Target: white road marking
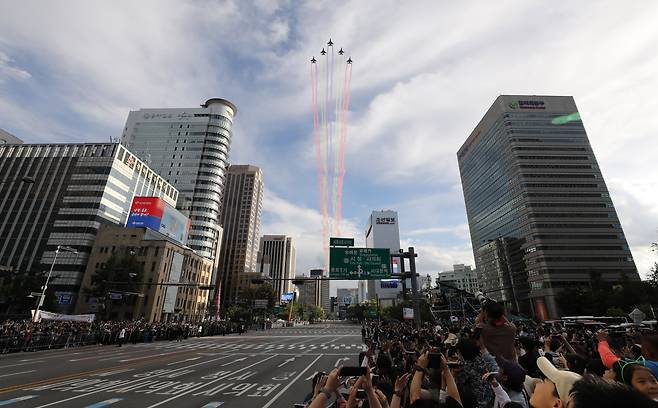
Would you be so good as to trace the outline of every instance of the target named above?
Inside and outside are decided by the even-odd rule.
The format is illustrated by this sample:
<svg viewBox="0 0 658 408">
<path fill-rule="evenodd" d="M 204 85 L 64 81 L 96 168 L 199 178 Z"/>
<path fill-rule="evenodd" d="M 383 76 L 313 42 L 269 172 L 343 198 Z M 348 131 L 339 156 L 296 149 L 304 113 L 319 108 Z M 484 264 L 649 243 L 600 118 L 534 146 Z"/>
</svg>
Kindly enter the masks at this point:
<svg viewBox="0 0 658 408">
<path fill-rule="evenodd" d="M 276 367 L 281 367 L 289 362 L 291 362 L 295 361 L 295 357 L 291 357 L 291 358 L 285 360 L 279 365 Z"/>
<path fill-rule="evenodd" d="M 18 364 L 14 364 L 2 366 L 0 366 L 0 369 L 8 368 L 10 367 L 14 367 L 32 364 L 40 363 L 45 362 L 42 360 L 36 360 L 32 361 Z"/>
<path fill-rule="evenodd" d="M 223 364 L 222 365 L 222 366 L 226 366 L 237 362 L 246 360 L 248 358 L 246 357 L 242 357 L 244 358 L 237 359 L 231 362 L 230 362 Z"/>
<path fill-rule="evenodd" d="M 27 396 L 23 396 L 15 398 L 10 400 L 0 401 L 0 406 L 10 405 L 19 402 L 31 399 L 37 397 L 37 395 L 25 395 Z"/>
<path fill-rule="evenodd" d="M 222 380 L 227 377 L 235 374 L 239 372 L 243 371 L 256 365 L 266 361 L 277 356 L 276 354 L 264 359 L 238 370 L 229 373 L 216 379 L 206 383 L 198 387 L 196 387 L 185 392 L 172 397 L 149 406 L 148 408 L 153 408 L 169 402 L 180 397 L 191 393 L 199 390 L 212 384 Z"/>
<path fill-rule="evenodd" d="M 89 405 L 84 408 L 101 408 L 115 403 L 123 400 L 123 398 L 114 398 L 103 401 L 90 405 Z"/>
<path fill-rule="evenodd" d="M 177 364 L 182 363 L 189 361 L 192 361 L 200 359 L 202 357 L 192 357 L 194 358 L 190 358 L 180 361 L 174 362 L 167 364 L 169 366 Z"/>
<path fill-rule="evenodd" d="M 28 370 L 30 371 L 25 371 L 21 372 L 13 373 L 8 374 L 0 375 L 0 377 L 6 377 L 10 376 L 23 374 L 28 373 L 34 372 L 37 370 Z"/>
<path fill-rule="evenodd" d="M 334 366 L 334 367 L 338 367 L 341 361 L 347 361 L 351 359 L 348 357 L 341 357 L 343 358 L 339 358 L 336 362 Z"/>
<path fill-rule="evenodd" d="M 265 405 L 261 408 L 268 408 L 286 391 L 306 372 L 324 355 L 320 354 L 311 363 L 292 380 L 291 381 L 287 386 L 282 389 Z"/>
</svg>

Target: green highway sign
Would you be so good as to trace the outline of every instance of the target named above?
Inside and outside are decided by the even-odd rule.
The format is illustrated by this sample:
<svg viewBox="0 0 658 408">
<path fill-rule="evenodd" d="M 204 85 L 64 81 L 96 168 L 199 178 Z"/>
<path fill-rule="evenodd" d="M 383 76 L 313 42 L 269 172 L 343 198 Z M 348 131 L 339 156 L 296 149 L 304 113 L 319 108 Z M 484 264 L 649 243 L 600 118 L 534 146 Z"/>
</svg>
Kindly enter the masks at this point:
<svg viewBox="0 0 658 408">
<path fill-rule="evenodd" d="M 346 238 L 330 237 L 330 246 L 354 247 L 354 239 L 352 238 Z"/>
<path fill-rule="evenodd" d="M 390 251 L 386 248 L 350 248 L 330 247 L 329 273 L 330 279 L 350 279 L 361 280 L 384 279 L 390 278 L 391 270 Z"/>
</svg>

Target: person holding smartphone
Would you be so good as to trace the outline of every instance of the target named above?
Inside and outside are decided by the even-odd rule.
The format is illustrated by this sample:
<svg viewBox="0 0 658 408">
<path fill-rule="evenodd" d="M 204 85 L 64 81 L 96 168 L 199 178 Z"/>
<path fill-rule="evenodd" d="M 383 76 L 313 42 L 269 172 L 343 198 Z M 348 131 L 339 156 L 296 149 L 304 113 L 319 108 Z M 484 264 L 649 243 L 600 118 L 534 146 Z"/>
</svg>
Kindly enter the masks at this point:
<svg viewBox="0 0 658 408">
<path fill-rule="evenodd" d="M 422 385 L 426 375 L 430 375 L 429 367 L 430 361 L 435 359 L 434 356 L 431 360 L 429 352 L 425 352 L 418 358 L 411 383 L 410 390 L 410 407 L 414 408 L 427 407 L 438 407 L 461 408 L 462 406 L 460 395 L 458 391 L 457 386 L 448 367 L 447 361 L 443 355 L 439 355 L 439 362 L 438 367 L 431 369 L 440 372 L 439 380 L 432 381 L 432 388 L 442 389 L 442 384 L 445 384 L 448 397 L 444 403 L 432 398 L 432 393 L 427 390 L 423 390 Z M 398 395 L 398 398 L 394 397 L 390 408 L 400 408 L 401 400 Z M 396 392 L 398 389 L 400 384 L 396 384 Z"/>
</svg>

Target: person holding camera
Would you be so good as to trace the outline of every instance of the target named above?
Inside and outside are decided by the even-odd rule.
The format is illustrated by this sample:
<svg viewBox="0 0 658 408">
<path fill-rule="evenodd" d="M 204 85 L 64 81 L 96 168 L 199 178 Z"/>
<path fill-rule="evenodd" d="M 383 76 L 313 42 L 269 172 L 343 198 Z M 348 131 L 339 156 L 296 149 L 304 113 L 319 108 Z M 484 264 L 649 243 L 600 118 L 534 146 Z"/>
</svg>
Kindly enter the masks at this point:
<svg viewBox="0 0 658 408">
<path fill-rule="evenodd" d="M 494 356 L 516 361 L 517 357 L 515 346 L 516 328 L 514 324 L 508 321 L 504 315 L 504 310 L 501 304 L 492 300 L 488 300 L 483 303 L 481 312 L 477 317 L 475 322 L 485 347 Z"/>
</svg>

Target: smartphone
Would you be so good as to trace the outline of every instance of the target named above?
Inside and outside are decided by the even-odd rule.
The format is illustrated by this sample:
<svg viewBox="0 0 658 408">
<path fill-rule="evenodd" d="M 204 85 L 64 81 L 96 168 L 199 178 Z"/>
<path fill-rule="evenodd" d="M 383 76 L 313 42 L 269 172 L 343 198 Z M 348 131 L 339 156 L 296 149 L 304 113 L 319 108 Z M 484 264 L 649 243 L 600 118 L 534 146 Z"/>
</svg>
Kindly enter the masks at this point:
<svg viewBox="0 0 658 408">
<path fill-rule="evenodd" d="M 441 364 L 441 355 L 440 353 L 431 352 L 428 356 L 428 368 L 440 368 Z"/>
<path fill-rule="evenodd" d="M 306 406 L 306 404 L 302 404 L 296 403 L 298 404 L 294 404 L 294 408 L 305 408 Z"/>
<path fill-rule="evenodd" d="M 339 376 L 343 377 L 344 376 L 361 376 L 366 374 L 367 372 L 367 367 L 342 367 L 339 372 Z"/>
<path fill-rule="evenodd" d="M 486 379 L 488 382 L 492 382 L 493 380 L 497 378 L 498 372 L 489 372 Z"/>
<path fill-rule="evenodd" d="M 371 377 L 371 382 L 374 387 L 378 387 L 377 386 L 379 383 L 379 375 L 375 374 L 374 373 Z"/>
<path fill-rule="evenodd" d="M 358 389 L 356 395 L 357 399 L 363 400 L 368 398 L 366 393 L 364 389 Z"/>
</svg>

